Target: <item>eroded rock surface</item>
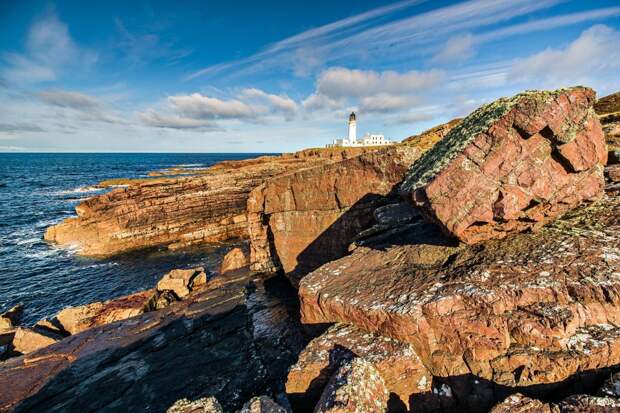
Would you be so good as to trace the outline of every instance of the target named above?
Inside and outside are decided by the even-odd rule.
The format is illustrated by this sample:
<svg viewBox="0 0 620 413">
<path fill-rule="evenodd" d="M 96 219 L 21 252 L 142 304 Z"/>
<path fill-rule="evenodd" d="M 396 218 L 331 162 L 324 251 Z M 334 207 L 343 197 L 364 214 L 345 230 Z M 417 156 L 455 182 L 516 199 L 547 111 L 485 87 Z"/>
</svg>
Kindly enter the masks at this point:
<svg viewBox="0 0 620 413">
<path fill-rule="evenodd" d="M 392 411 L 403 411 L 407 410 L 411 396 L 431 391 L 432 376 L 417 357 L 412 345 L 364 331 L 356 327 L 337 324 L 328 329 L 324 334 L 312 340 L 299 356 L 297 363 L 293 365 L 289 371 L 286 383 L 286 393 L 298 411 L 306 410 L 316 404 L 324 387 L 342 364 L 358 356 L 363 358 L 373 365 L 384 380 L 387 390 L 393 395 L 391 399 Z"/>
<path fill-rule="evenodd" d="M 191 177 L 153 179 L 136 183 L 84 201 L 76 207 L 78 218 L 71 218 L 47 229 L 44 239 L 66 246 L 75 247 L 83 255 L 102 256 L 151 247 L 164 246 L 175 249 L 197 244 L 247 237 L 246 202 L 250 191 L 268 178 L 300 169 L 334 162 L 365 152 L 363 147 L 351 149 L 303 151 L 299 153 L 279 156 L 269 156 L 241 161 L 228 161 L 217 164 L 197 176 Z"/>
<path fill-rule="evenodd" d="M 489 413 L 560 413 L 558 408 L 542 401 L 530 398 L 518 393 L 516 393 L 507 397 L 504 401 L 496 405 Z"/>
<path fill-rule="evenodd" d="M 620 92 L 604 97 L 598 100 L 594 107 L 603 126 L 609 151 L 608 153 L 609 163 L 620 163 Z"/>
<path fill-rule="evenodd" d="M 314 411 L 318 413 L 386 412 L 389 393 L 381 376 L 371 363 L 361 358 L 355 358 L 350 361 L 344 362 L 328 383 Z"/>
<path fill-rule="evenodd" d="M 0 364 L 0 411 L 35 412 L 96 411 L 100 412 L 141 411 L 147 405 L 152 412 L 165 412 L 179 397 L 193 400 L 211 395 L 220 400 L 227 412 L 237 409 L 254 394 L 260 394 L 273 383 L 271 373 L 280 369 L 275 363 L 288 365 L 294 347 L 286 333 L 275 328 L 266 333 L 259 330 L 266 328 L 263 311 L 279 311 L 274 303 L 266 310 L 257 296 L 266 280 L 257 279 L 246 272 L 230 272 L 221 276 L 218 288 L 202 291 L 183 301 L 177 302 L 162 310 L 149 312 L 129 319 L 96 327 L 68 337 L 48 347 Z M 271 331 L 277 331 L 280 349 L 277 360 L 268 358 L 264 351 Z M 269 317 L 271 323 L 283 323 L 275 317 Z M 290 319 L 287 323 L 282 329 L 291 328 Z"/>
<path fill-rule="evenodd" d="M 475 111 L 449 132 L 444 139 L 424 155 L 409 171 L 401 189 L 432 221 L 440 225 L 446 233 L 470 244 L 486 239 L 501 238 L 512 232 L 539 227 L 586 200 L 600 197 L 603 192 L 603 169 L 607 156 L 604 136 L 598 118 L 593 109 L 596 94 L 590 88 L 576 87 L 551 92 L 543 91 L 529 91 L 510 98 L 502 98 Z"/>
<path fill-rule="evenodd" d="M 270 398 L 266 396 L 260 396 L 253 398 L 245 404 L 239 412 L 240 413 L 288 413 L 285 409 L 276 403 Z"/>
<path fill-rule="evenodd" d="M 420 155 L 420 150 L 412 146 L 398 146 L 379 150 L 333 164 L 305 170 L 272 179 L 252 191 L 248 200 L 248 216 L 251 247 L 251 268 L 256 271 L 271 271 L 282 269 L 296 285 L 299 277 L 328 261 L 345 255 L 348 245 L 357 233 L 373 221 L 372 212 L 376 207 L 386 203 L 388 195 L 393 192 L 394 186 L 401 181 L 409 167 Z"/>
<path fill-rule="evenodd" d="M 534 234 L 515 234 L 503 241 L 493 240 L 474 246 L 443 246 L 437 240 L 428 245 L 415 238 L 415 232 L 383 244 L 357 248 L 351 255 L 326 264 L 302 279 L 299 291 L 303 321 L 307 323 L 343 322 L 412 344 L 416 354 L 435 378 L 472 377 L 510 388 L 557 383 L 567 384 L 586 372 L 604 371 L 620 363 L 620 270 L 620 199 L 606 196 L 601 202 L 581 207 Z M 494 400 L 482 395 L 482 406 Z M 431 246 L 434 254 L 419 254 Z M 462 393 L 458 400 L 467 400 Z M 451 393 L 459 393 L 454 386 Z"/>
<path fill-rule="evenodd" d="M 212 397 L 206 397 L 192 401 L 185 399 L 181 399 L 174 403 L 165 413 L 225 413 L 216 398 Z"/>
</svg>

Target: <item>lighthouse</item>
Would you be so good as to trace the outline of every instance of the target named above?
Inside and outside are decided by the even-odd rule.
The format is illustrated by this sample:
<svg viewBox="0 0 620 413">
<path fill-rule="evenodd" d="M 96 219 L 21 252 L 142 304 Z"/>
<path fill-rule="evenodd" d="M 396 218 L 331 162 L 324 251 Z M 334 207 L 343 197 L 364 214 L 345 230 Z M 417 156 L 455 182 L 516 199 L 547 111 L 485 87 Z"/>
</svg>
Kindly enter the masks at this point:
<svg viewBox="0 0 620 413">
<path fill-rule="evenodd" d="M 354 112 L 352 112 L 349 117 L 348 126 L 348 140 L 350 144 L 354 144 L 356 141 L 356 116 Z"/>
</svg>

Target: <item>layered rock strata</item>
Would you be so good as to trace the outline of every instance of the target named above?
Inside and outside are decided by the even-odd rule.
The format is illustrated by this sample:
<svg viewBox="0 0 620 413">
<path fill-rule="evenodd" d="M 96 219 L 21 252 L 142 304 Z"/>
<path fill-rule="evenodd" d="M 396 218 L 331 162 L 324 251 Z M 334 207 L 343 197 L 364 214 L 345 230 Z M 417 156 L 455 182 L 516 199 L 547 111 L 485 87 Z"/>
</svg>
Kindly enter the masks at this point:
<svg viewBox="0 0 620 413">
<path fill-rule="evenodd" d="M 148 312 L 129 319 L 95 327 L 64 339 L 50 346 L 0 364 L 0 411 L 28 412 L 91 411 L 109 412 L 141 410 L 147 405 L 152 412 L 163 412 L 179 398 L 195 399 L 207 396 L 218 397 L 226 411 L 237 409 L 254 394 L 260 394 L 271 382 L 271 369 L 278 369 L 262 348 L 267 339 L 261 330 L 266 328 L 263 311 L 279 311 L 266 309 L 257 296 L 263 282 L 244 272 L 230 272 L 222 276 L 218 288 L 208 289 L 159 311 Z M 283 331 L 278 331 L 280 349 L 278 363 L 287 365 L 295 346 Z M 275 317 L 269 317 L 270 322 L 279 323 Z M 291 328 L 290 322 L 282 329 Z"/>
<path fill-rule="evenodd" d="M 501 238 L 511 232 L 537 228 L 586 200 L 601 197 L 603 189 L 603 169 L 607 156 L 604 137 L 598 118 L 593 109 L 596 94 L 591 89 L 579 87 L 552 91 L 529 91 L 510 98 L 502 98 L 475 111 L 449 132 L 446 137 L 413 165 L 400 189 L 430 219 L 440 225 L 446 233 L 470 244 L 492 238 Z"/>
<path fill-rule="evenodd" d="M 372 222 L 372 210 L 387 202 L 396 184 L 400 182 L 411 164 L 419 157 L 421 152 L 416 147 L 399 146 L 382 149 L 337 163 L 305 170 L 271 179 L 251 192 L 248 202 L 248 227 L 251 244 L 250 253 L 251 268 L 256 271 L 267 271 L 282 270 L 296 283 L 301 276 L 330 260 L 340 257 L 346 253 L 348 245 L 358 233 Z"/>
<path fill-rule="evenodd" d="M 105 256 L 138 249 L 161 246 L 176 249 L 198 244 L 247 237 L 246 204 L 249 192 L 268 178 L 296 170 L 338 161 L 366 151 L 352 150 L 334 150 L 265 157 L 240 161 L 228 161 L 217 164 L 196 176 L 190 177 L 153 179 L 140 181 L 125 188 L 115 189 L 108 193 L 88 199 L 76 207 L 77 217 L 68 219 L 47 229 L 45 236 L 46 240 L 77 249 L 81 254 L 91 256 Z"/>
<path fill-rule="evenodd" d="M 598 100 L 594 107 L 596 112 L 599 116 L 601 122 L 605 133 L 609 152 L 608 151 L 609 163 L 620 163 L 620 92 L 604 97 Z"/>
<path fill-rule="evenodd" d="M 506 389 L 555 387 L 563 388 L 590 374 L 600 374 L 620 364 L 620 256 L 620 198 L 606 197 L 598 203 L 582 207 L 534 234 L 516 234 L 503 241 L 490 241 L 474 246 L 442 244 L 440 230 L 420 227 L 400 238 L 394 238 L 385 243 L 355 249 L 351 255 L 329 263 L 303 278 L 299 291 L 303 323 L 343 322 L 411 344 L 437 386 L 445 379 L 451 395 L 458 395 L 453 402 L 475 411 L 482 411 Z M 473 385 L 474 380 L 485 381 L 488 385 Z M 481 394 L 470 394 L 486 388 Z"/>
</svg>

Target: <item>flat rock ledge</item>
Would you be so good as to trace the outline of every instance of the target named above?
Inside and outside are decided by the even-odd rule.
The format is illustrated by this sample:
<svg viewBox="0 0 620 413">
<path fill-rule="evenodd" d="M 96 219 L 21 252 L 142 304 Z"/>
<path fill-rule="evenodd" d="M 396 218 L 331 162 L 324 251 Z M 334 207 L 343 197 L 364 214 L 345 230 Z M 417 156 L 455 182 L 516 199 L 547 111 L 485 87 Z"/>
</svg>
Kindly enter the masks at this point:
<svg viewBox="0 0 620 413">
<path fill-rule="evenodd" d="M 356 248 L 351 255 L 329 263 L 303 278 L 299 290 L 302 318 L 305 323 L 345 323 L 411 344 L 416 355 L 436 381 L 445 378 L 466 376 L 510 389 L 529 387 L 536 385 L 561 385 L 620 364 L 620 225 L 620 199 L 607 195 L 602 201 L 579 208 L 534 234 L 515 234 L 504 240 L 489 241 L 473 246 L 453 246 L 429 245 L 409 234 L 409 239 L 392 239 L 390 243 Z M 431 246 L 435 263 L 425 252 Z"/>
</svg>

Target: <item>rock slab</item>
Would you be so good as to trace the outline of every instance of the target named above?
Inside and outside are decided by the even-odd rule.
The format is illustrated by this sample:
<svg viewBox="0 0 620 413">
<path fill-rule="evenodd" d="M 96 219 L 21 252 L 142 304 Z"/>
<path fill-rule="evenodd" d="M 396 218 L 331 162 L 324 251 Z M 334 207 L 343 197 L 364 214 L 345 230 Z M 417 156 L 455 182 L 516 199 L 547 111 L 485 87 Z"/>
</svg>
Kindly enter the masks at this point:
<svg viewBox="0 0 620 413">
<path fill-rule="evenodd" d="M 444 138 L 413 165 L 401 187 L 401 192 L 423 211 L 427 218 L 440 225 L 446 233 L 470 244 L 488 239 L 505 237 L 508 233 L 540 227 L 584 201 L 602 196 L 604 187 L 603 170 L 607 157 L 604 134 L 594 108 L 595 92 L 583 86 L 553 91 L 529 91 L 510 98 L 503 98 L 478 109 L 451 130 Z"/>
</svg>

